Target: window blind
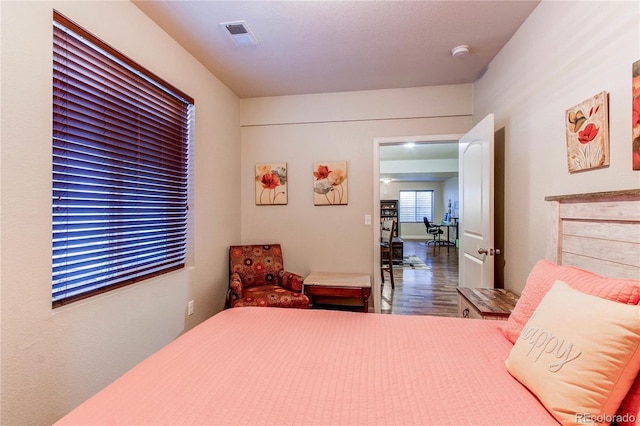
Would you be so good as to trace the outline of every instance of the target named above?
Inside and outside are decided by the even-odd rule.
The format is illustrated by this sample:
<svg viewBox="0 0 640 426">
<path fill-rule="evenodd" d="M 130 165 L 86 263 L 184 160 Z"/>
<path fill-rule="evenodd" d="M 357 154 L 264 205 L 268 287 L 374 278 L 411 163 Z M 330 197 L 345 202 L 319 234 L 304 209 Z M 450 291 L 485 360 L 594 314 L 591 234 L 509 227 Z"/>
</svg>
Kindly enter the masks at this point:
<svg viewBox="0 0 640 426">
<path fill-rule="evenodd" d="M 431 221 L 433 220 L 433 191 L 429 190 L 413 191 L 415 190 L 401 190 L 399 193 L 399 221 L 407 223 L 418 222 L 422 223 L 425 216 Z"/>
<path fill-rule="evenodd" d="M 193 114 L 193 99 L 162 81 L 58 13 L 54 13 L 53 68 L 53 233 L 52 299 L 54 307 L 183 267 L 186 254 L 187 224 L 188 150 Z"/>
</svg>

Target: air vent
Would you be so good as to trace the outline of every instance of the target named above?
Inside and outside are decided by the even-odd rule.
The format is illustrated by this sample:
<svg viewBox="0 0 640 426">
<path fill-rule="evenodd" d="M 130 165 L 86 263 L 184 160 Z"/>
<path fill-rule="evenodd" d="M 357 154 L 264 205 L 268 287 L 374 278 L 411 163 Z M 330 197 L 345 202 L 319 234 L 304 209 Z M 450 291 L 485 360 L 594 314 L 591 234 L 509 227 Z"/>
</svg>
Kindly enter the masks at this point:
<svg viewBox="0 0 640 426">
<path fill-rule="evenodd" d="M 243 24 L 227 24 L 226 27 L 230 34 L 236 36 L 234 35 L 248 34 L 248 32 L 246 28 Z"/>
<path fill-rule="evenodd" d="M 229 35 L 236 45 L 243 46 L 250 45 L 254 45 L 258 44 L 257 39 L 248 26 L 245 21 L 237 21 L 235 22 L 231 22 L 221 23 L 219 24 L 225 28 L 227 34 Z"/>
</svg>

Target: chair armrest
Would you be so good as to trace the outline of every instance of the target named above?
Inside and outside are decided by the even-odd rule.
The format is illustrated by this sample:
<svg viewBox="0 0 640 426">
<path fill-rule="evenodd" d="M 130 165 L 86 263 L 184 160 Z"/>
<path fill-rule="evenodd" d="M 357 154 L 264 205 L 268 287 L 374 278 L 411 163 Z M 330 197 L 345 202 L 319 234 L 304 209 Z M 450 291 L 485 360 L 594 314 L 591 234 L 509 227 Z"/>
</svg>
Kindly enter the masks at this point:
<svg viewBox="0 0 640 426">
<path fill-rule="evenodd" d="M 230 283 L 227 297 L 228 297 L 230 306 L 233 306 L 233 302 L 243 297 L 243 286 L 241 276 L 237 273 L 232 273 L 230 277 Z"/>
<path fill-rule="evenodd" d="M 292 291 L 301 293 L 303 288 L 303 282 L 304 278 L 300 275 L 294 273 L 281 270 L 279 274 L 279 281 L 281 286 L 288 289 Z"/>
</svg>

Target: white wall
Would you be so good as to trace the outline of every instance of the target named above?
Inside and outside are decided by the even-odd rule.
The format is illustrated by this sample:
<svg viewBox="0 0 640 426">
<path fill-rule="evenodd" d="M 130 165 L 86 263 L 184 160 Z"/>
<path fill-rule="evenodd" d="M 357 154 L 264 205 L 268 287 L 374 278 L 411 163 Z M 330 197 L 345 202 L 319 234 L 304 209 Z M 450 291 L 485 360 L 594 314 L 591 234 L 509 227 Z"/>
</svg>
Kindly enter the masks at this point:
<svg viewBox="0 0 640 426">
<path fill-rule="evenodd" d="M 239 100 L 230 91 L 128 1 L 56 2 L 4 2 L 0 3 L 1 34 L 1 194 L 1 389 L 1 423 L 9 425 L 49 425 L 147 356 L 222 308 L 227 287 L 227 246 L 240 238 L 240 190 L 239 181 L 240 157 Z M 51 258 L 52 12 L 54 8 L 196 99 L 196 128 L 191 233 L 192 239 L 188 268 L 55 310 L 51 309 Z M 195 300 L 195 315 L 186 317 L 187 300 Z"/>
<path fill-rule="evenodd" d="M 520 292 L 534 263 L 545 256 L 547 223 L 545 196 L 636 188 L 640 187 L 640 172 L 631 170 L 631 64 L 640 59 L 640 3 L 635 1 L 624 2 L 602 1 L 597 2 L 543 1 L 534 11 L 490 65 L 482 78 L 474 84 L 474 122 L 478 122 L 489 112 L 495 113 L 497 130 L 504 126 L 506 131 L 505 230 L 505 286 Z M 565 110 L 604 90 L 609 92 L 610 142 L 610 167 L 571 174 L 567 171 L 564 116 Z"/>
<path fill-rule="evenodd" d="M 373 247 L 373 226 L 364 224 L 364 216 L 379 214 L 379 205 L 372 192 L 378 189 L 378 181 L 374 181 L 373 138 L 420 135 L 465 133 L 470 127 L 471 85 L 422 88 L 247 99 L 241 100 L 242 144 L 241 186 L 242 206 L 242 243 L 259 243 L 278 242 L 282 244 L 286 269 L 305 275 L 312 271 L 348 271 L 370 273 L 376 280 L 381 275 L 374 267 L 374 252 L 379 246 Z M 314 206 L 312 196 L 313 162 L 347 160 L 349 176 L 349 204 L 345 206 Z M 255 206 L 254 177 L 256 163 L 288 162 L 289 201 L 287 206 Z"/>
</svg>

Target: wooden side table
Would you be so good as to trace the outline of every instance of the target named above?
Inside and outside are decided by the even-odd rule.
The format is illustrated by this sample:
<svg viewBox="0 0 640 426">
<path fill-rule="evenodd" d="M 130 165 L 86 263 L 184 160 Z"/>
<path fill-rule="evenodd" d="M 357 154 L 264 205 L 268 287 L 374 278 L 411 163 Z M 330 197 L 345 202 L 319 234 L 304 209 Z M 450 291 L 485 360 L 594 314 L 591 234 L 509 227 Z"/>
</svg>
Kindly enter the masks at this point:
<svg viewBox="0 0 640 426">
<path fill-rule="evenodd" d="M 311 300 L 312 304 L 315 303 L 315 298 L 321 296 L 343 299 L 345 301 L 350 298 L 361 300 L 363 312 L 368 312 L 369 308 L 368 302 L 371 290 L 371 281 L 370 276 L 366 274 L 354 273 L 316 272 L 312 272 L 303 280 L 304 292 Z"/>
<path fill-rule="evenodd" d="M 519 297 L 518 295 L 509 290 L 501 289 L 473 288 L 458 287 L 458 315 L 462 318 L 467 318 L 491 320 L 507 320 Z"/>
</svg>

